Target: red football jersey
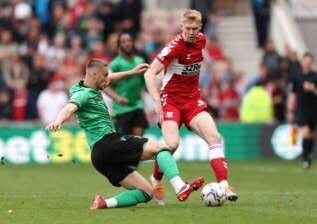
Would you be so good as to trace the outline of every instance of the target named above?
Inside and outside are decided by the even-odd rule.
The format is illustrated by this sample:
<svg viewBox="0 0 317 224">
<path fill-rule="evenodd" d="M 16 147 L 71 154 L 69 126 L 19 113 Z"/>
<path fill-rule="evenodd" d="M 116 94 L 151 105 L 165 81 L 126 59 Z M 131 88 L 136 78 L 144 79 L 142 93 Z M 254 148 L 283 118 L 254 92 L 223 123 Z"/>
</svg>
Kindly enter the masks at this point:
<svg viewBox="0 0 317 224">
<path fill-rule="evenodd" d="M 203 50 L 205 49 L 206 39 L 203 33 L 198 34 L 196 42 L 194 43 L 185 42 L 183 35 L 181 34 L 178 35 L 169 42 L 167 44 L 161 51 L 156 58 L 164 65 L 164 73 L 162 89 L 162 95 L 172 97 L 178 101 L 186 101 L 190 99 L 195 99 L 200 96 L 199 83 L 199 77 L 200 69 L 203 59 Z"/>
</svg>

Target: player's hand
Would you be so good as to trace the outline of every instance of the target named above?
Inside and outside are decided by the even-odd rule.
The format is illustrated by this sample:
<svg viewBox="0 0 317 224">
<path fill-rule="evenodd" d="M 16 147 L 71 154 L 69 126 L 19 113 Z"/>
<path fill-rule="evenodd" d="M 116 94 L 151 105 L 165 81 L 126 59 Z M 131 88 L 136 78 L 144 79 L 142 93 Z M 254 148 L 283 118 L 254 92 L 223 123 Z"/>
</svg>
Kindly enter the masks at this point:
<svg viewBox="0 0 317 224">
<path fill-rule="evenodd" d="M 46 126 L 46 129 L 49 131 L 56 131 L 60 129 L 61 129 L 62 125 L 60 122 L 54 122 Z"/>
<path fill-rule="evenodd" d="M 143 63 L 144 64 L 140 64 L 133 68 L 131 71 L 133 74 L 139 74 L 143 73 L 149 68 L 149 64 Z"/>
<path fill-rule="evenodd" d="M 303 84 L 303 89 L 306 91 L 310 92 L 314 92 L 315 90 L 315 85 L 313 83 L 305 81 Z"/>
<path fill-rule="evenodd" d="M 129 102 L 128 101 L 125 97 L 119 96 L 118 97 L 116 100 L 120 105 L 125 105 Z"/>
</svg>

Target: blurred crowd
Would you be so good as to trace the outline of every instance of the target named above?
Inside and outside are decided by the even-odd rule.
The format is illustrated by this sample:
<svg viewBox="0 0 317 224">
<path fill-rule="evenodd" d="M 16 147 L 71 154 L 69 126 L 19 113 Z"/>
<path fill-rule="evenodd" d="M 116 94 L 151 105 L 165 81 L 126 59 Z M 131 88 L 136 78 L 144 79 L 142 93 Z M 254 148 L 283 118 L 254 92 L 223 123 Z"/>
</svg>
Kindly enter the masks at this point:
<svg viewBox="0 0 317 224">
<path fill-rule="evenodd" d="M 145 11 L 141 0 L 125 0 L 113 2 L 108 0 L 35 0 L 31 1 L 13 0 L 9 0 L 0 2 L 0 121 L 12 121 L 39 120 L 45 124 L 55 119 L 57 113 L 67 102 L 68 96 L 67 89 L 83 77 L 85 63 L 91 58 L 101 58 L 109 63 L 117 54 L 117 35 L 123 31 L 129 31 L 135 39 L 135 52 L 150 63 L 169 38 L 180 32 L 179 19 L 182 11 L 169 11 L 163 10 Z M 263 59 L 258 72 L 251 81 L 246 80 L 242 71 L 236 71 L 231 61 L 224 53 L 219 40 L 217 25 L 219 17 L 212 13 L 204 13 L 205 23 L 203 31 L 208 37 L 206 59 L 202 69 L 200 82 L 203 99 L 208 103 L 209 110 L 217 120 L 228 121 L 239 121 L 241 114 L 249 104 L 244 102 L 246 97 L 254 86 L 262 86 L 272 102 L 272 115 L 268 121 L 285 121 L 285 108 L 286 88 L 289 77 L 301 69 L 296 53 L 289 48 L 287 55 L 283 57 L 276 52 L 273 41 L 268 40 L 265 45 Z M 154 108 L 148 96 L 145 92 L 145 109 L 148 113 L 149 123 L 156 123 Z"/>
</svg>

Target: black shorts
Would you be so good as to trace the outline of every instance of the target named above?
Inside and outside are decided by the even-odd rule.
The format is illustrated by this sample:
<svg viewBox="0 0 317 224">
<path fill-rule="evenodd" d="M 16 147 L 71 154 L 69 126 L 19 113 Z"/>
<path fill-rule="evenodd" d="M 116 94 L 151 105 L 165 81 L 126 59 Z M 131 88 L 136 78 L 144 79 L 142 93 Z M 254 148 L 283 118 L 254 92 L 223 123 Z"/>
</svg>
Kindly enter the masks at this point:
<svg viewBox="0 0 317 224">
<path fill-rule="evenodd" d="M 299 127 L 306 126 L 310 126 L 308 127 L 312 130 L 315 130 L 316 124 L 317 113 L 311 113 L 313 112 L 307 113 L 306 113 L 303 111 L 297 111 L 296 116 L 296 122 Z"/>
<path fill-rule="evenodd" d="M 91 160 L 94 167 L 102 174 L 107 177 L 111 184 L 115 186 L 120 186 L 119 182 L 120 183 L 123 179 L 137 168 L 140 161 L 143 150 L 143 144 L 149 140 L 146 138 L 128 135 L 123 135 L 116 133 L 105 135 L 102 139 L 95 143 L 91 155 Z"/>
<path fill-rule="evenodd" d="M 122 114 L 120 114 L 114 117 L 113 118 L 115 126 L 116 129 L 118 133 L 125 134 L 132 134 L 132 132 L 133 128 L 140 127 L 141 127 L 144 129 L 148 128 L 149 127 L 147 119 L 143 109 L 136 109 L 136 110 Z"/>
</svg>

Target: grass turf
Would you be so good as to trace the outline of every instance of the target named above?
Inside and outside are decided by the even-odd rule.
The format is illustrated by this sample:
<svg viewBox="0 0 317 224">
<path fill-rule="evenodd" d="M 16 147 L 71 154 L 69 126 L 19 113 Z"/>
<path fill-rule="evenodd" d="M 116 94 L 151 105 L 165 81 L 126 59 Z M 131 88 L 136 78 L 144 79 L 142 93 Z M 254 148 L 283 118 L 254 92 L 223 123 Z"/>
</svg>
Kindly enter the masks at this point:
<svg viewBox="0 0 317 224">
<path fill-rule="evenodd" d="M 24 165 L 20 166 L 6 165 L 0 166 L 0 224 L 30 223 L 53 224 L 60 223 L 74 224 L 91 223 L 138 224 L 149 223 L 153 224 L 158 223 L 186 224 L 197 223 L 241 223 L 248 224 L 275 223 L 284 224 L 317 223 L 317 169 L 313 168 L 309 171 L 302 171 L 300 162 L 266 161 L 231 161 L 230 166 L 231 182 L 240 196 L 238 202 L 234 203 L 226 202 L 223 207 L 204 207 L 199 197 L 199 193 L 195 192 L 188 201 L 181 203 L 177 201 L 171 188 L 165 180 L 167 204 L 164 208 L 156 207 L 153 201 L 147 204 L 142 204 L 136 207 L 106 210 L 90 211 L 89 207 L 95 193 L 101 193 L 107 197 L 115 194 L 123 189 L 113 187 L 89 165 L 83 164 L 41 165 Z M 183 177 L 188 180 L 196 176 L 203 175 L 209 183 L 214 181 L 208 163 L 178 163 Z M 151 164 L 142 164 L 140 172 L 149 178 L 151 170 Z"/>
</svg>

